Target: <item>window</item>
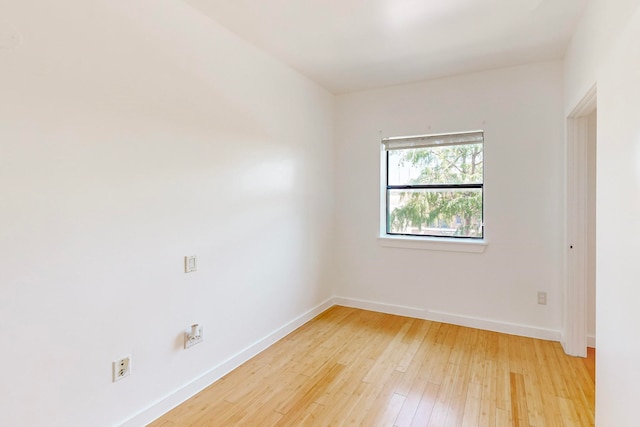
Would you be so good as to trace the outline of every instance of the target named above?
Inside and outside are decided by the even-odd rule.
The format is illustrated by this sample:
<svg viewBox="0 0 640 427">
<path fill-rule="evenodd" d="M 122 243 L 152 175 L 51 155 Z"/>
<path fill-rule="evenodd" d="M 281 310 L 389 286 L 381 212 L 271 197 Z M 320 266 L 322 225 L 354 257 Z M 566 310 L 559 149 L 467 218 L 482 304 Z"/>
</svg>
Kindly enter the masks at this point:
<svg viewBox="0 0 640 427">
<path fill-rule="evenodd" d="M 383 140 L 383 152 L 385 163 L 384 172 L 386 176 L 386 235 L 483 239 L 483 154 L 484 132 L 478 131 L 461 133 L 389 138 Z"/>
</svg>

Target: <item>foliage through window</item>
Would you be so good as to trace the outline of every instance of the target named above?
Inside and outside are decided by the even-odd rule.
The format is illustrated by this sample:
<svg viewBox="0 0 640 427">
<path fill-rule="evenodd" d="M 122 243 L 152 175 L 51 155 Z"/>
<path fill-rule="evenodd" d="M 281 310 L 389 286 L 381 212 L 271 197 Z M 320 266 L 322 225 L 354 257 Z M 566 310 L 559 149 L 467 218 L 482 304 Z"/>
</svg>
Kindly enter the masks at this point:
<svg viewBox="0 0 640 427">
<path fill-rule="evenodd" d="M 465 133 L 390 138 L 383 140 L 383 147 L 386 158 L 386 234 L 393 235 L 426 236 L 461 238 L 483 238 L 483 151 L 484 135 L 482 131 L 464 132 Z"/>
</svg>

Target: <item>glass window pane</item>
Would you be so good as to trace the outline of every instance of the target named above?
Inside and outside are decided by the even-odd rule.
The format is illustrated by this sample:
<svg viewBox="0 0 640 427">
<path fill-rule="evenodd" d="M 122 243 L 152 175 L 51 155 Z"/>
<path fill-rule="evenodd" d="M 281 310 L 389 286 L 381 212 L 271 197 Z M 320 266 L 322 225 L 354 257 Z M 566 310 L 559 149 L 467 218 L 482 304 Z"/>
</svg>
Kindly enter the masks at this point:
<svg viewBox="0 0 640 427">
<path fill-rule="evenodd" d="M 483 143 L 476 144 L 396 150 L 388 151 L 388 185 L 443 184 L 460 184 L 483 183 Z"/>
<path fill-rule="evenodd" d="M 428 189 L 412 189 L 410 190 L 388 190 L 387 230 L 389 234 L 399 234 L 433 236 L 448 236 L 482 238 L 482 189 L 446 189 L 442 190 Z"/>
</svg>

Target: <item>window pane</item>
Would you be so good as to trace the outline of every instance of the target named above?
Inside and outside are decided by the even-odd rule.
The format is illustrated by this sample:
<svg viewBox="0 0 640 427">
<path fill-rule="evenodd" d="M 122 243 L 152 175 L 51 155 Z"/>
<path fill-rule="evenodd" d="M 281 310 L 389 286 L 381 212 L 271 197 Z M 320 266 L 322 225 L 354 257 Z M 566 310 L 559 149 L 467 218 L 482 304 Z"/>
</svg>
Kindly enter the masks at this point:
<svg viewBox="0 0 640 427">
<path fill-rule="evenodd" d="M 388 190 L 387 230 L 389 234 L 400 234 L 430 236 L 449 236 L 482 238 L 482 189 L 447 189 L 443 190 L 425 189 L 413 189 L 411 190 Z"/>
<path fill-rule="evenodd" d="M 460 184 L 483 183 L 483 143 L 463 145 L 395 150 L 388 151 L 388 185 L 443 184 Z"/>
</svg>

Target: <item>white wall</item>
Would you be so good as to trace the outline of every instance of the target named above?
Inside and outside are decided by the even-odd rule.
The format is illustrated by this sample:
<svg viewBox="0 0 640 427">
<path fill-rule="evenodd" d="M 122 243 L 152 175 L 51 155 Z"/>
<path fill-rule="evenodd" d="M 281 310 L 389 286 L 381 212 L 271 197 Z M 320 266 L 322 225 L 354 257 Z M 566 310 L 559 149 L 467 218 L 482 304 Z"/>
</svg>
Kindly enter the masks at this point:
<svg viewBox="0 0 640 427">
<path fill-rule="evenodd" d="M 337 294 L 346 298 L 414 308 L 411 313 L 423 312 L 425 317 L 445 316 L 446 320 L 499 329 L 508 324 L 520 325 L 519 333 L 558 338 L 562 323 L 562 302 L 563 170 L 563 86 L 561 62 L 546 62 L 338 96 L 336 129 L 337 135 L 336 168 L 337 196 L 336 203 L 339 250 Z M 484 254 L 457 253 L 380 247 L 376 240 L 379 228 L 379 146 L 381 137 L 473 130 L 485 129 L 485 232 L 489 246 Z M 537 291 L 548 292 L 548 306 L 537 305 Z"/>
<path fill-rule="evenodd" d="M 640 50 L 637 43 L 640 38 L 640 2 L 636 0 L 613 2 L 606 0 L 592 0 L 568 50 L 566 66 L 567 93 L 565 111 L 569 112 L 584 95 L 589 86 L 597 83 L 598 95 L 597 168 L 596 319 L 598 338 L 596 392 L 596 425 L 623 427 L 637 425 L 637 406 L 640 396 L 637 385 L 640 381 L 638 362 L 640 358 L 640 311 L 638 307 L 640 288 L 638 284 L 637 259 L 640 252 L 640 104 Z"/>
<path fill-rule="evenodd" d="M 589 0 L 580 22 L 575 29 L 572 41 L 565 55 L 565 113 L 568 115 L 582 99 L 586 93 L 596 82 L 599 68 L 607 56 L 616 39 L 638 5 L 638 0 Z"/>
<path fill-rule="evenodd" d="M 331 217 L 333 96 L 218 26 L 181 1 L 173 0 L 23 0 L 0 3 L 2 35 L 18 30 L 23 42 L 15 48 L 6 36 L 0 52 L 0 308 L 2 380 L 0 384 L 0 426 L 107 426 L 117 424 L 201 376 L 228 358 L 323 302 L 334 293 L 324 280 Z M 133 354 L 133 376 L 112 384 L 111 361 L 125 354 Z M 205 328 L 205 342 L 187 351 L 182 350 L 182 330 L 199 321 Z M 183 255 L 198 254 L 199 272 L 183 274 Z"/>
</svg>

